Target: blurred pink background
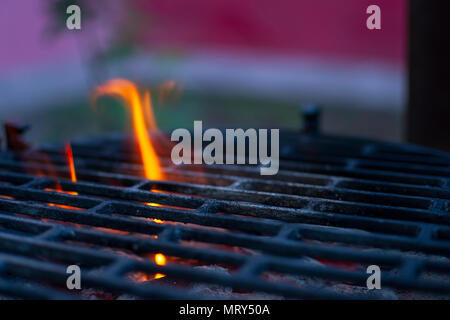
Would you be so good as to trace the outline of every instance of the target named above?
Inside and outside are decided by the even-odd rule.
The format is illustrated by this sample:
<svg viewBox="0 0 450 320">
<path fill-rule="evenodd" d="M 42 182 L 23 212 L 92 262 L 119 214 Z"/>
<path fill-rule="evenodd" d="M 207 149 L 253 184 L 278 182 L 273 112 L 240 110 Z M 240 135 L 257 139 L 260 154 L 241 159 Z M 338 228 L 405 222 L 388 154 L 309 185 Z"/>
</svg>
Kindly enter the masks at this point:
<svg viewBox="0 0 450 320">
<path fill-rule="evenodd" d="M 230 0 L 224 1 L 196 0 L 192 1 L 176 0 L 131 0 L 128 5 L 143 11 L 149 17 L 146 27 L 141 30 L 141 41 L 153 48 L 181 47 L 185 50 L 197 50 L 202 48 L 238 51 L 243 50 L 253 50 L 294 55 L 315 55 L 345 59 L 377 60 L 395 64 L 401 67 L 405 64 L 406 30 L 406 0 L 348 0 L 341 2 L 333 0 L 309 1 L 286 1 L 278 2 L 267 0 Z M 3 26 L 0 31 L 3 47 L 0 51 L 0 66 L 2 70 L 52 61 L 59 58 L 66 59 L 77 54 L 77 44 L 68 31 L 56 39 L 46 39 L 44 30 L 48 24 L 48 14 L 45 10 L 44 0 L 3 0 L 0 18 Z M 373 32 L 365 28 L 366 19 L 365 10 L 370 4 L 376 4 L 382 8 L 382 30 Z M 106 21 L 104 26 L 97 25 L 96 29 L 104 33 L 116 30 L 112 21 Z"/>
<path fill-rule="evenodd" d="M 384 114 L 390 112 L 392 120 L 383 128 L 352 124 L 330 117 L 328 121 L 338 132 L 363 134 L 397 140 L 401 138 L 402 122 L 398 120 L 404 109 L 406 89 L 407 0 L 320 0 L 271 1 L 267 0 L 191 0 L 82 1 L 82 31 L 73 31 L 63 28 L 56 35 L 48 30 L 56 18 L 50 14 L 49 5 L 58 0 L 2 0 L 0 39 L 2 46 L 0 53 L 0 117 L 21 118 L 27 111 L 44 109 L 49 105 L 60 105 L 81 97 L 87 97 L 95 83 L 114 77 L 123 77 L 140 82 L 155 83 L 172 79 L 182 84 L 186 91 L 232 95 L 246 95 L 278 101 L 284 100 L 293 102 L 312 101 L 326 105 L 332 113 L 339 114 L 340 107 L 377 112 L 380 118 L 389 119 Z M 374 3 L 381 8 L 381 30 L 367 30 L 366 25 L 366 8 Z M 86 10 L 95 10 L 95 18 L 89 19 Z M 64 27 L 65 12 L 57 20 Z M 366 115 L 363 122 L 372 117 Z"/>
</svg>

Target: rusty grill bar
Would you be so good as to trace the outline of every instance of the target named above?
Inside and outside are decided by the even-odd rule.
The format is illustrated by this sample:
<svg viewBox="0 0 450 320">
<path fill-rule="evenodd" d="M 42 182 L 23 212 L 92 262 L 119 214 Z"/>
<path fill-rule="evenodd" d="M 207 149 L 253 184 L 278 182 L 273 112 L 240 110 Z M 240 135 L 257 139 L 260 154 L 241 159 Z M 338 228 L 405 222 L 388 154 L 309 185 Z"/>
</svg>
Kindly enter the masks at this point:
<svg viewBox="0 0 450 320">
<path fill-rule="evenodd" d="M 67 264 L 81 265 L 83 288 L 90 288 L 118 296 L 124 294 L 139 298 L 212 298 L 202 292 L 192 292 L 187 286 L 175 285 L 166 279 L 231 288 L 237 292 L 257 292 L 283 298 L 386 298 L 375 291 L 367 295 L 365 267 L 375 264 L 382 268 L 382 287 L 397 291 L 450 297 L 450 155 L 418 147 L 328 136 L 300 135 L 291 132 L 281 135 L 280 171 L 277 176 L 262 179 L 256 166 L 207 166 L 201 170 L 192 166 L 176 167 L 170 165 L 170 158 L 163 161 L 167 181 L 150 181 L 143 178 L 138 156 L 130 139 L 115 135 L 96 140 L 80 140 L 72 143 L 78 182 L 72 182 L 60 146 L 50 146 L 18 155 L 7 152 L 0 153 L 0 295 L 23 298 L 81 298 L 81 292 L 65 290 Z M 161 273 L 167 277 L 139 284 L 131 280 L 129 274 L 134 272 Z M 266 273 L 280 274 L 308 280 L 302 284 L 268 280 Z M 170 258 L 167 265 L 161 266 L 142 256 L 161 252 Z M 229 272 L 198 267 L 200 265 L 227 266 Z M 78 194 L 69 194 L 52 191 L 59 181 L 63 190 Z M 336 290 L 341 285 L 362 290 Z M 342 267 L 336 262 L 344 262 L 354 267 Z M 53 163 L 52 174 L 48 174 L 49 162 Z M 202 262 L 194 267 L 185 261 Z M 145 203 L 158 203 L 160 207 L 150 206 Z M 67 206 L 62 208 L 48 203 Z"/>
</svg>

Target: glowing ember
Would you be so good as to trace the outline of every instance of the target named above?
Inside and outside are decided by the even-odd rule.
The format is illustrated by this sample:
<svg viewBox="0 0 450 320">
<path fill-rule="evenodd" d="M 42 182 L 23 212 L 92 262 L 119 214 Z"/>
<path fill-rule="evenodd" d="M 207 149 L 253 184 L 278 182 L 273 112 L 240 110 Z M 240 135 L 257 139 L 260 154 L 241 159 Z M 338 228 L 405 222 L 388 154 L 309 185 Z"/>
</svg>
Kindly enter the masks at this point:
<svg viewBox="0 0 450 320">
<path fill-rule="evenodd" d="M 161 180 L 163 177 L 159 160 L 150 139 L 146 122 L 145 111 L 144 106 L 147 107 L 147 118 L 151 129 L 155 129 L 156 126 L 154 120 L 150 101 L 151 101 L 149 92 L 145 92 L 144 102 L 143 104 L 137 88 L 135 84 L 125 79 L 113 79 L 96 88 L 94 94 L 94 99 L 96 99 L 102 95 L 113 95 L 118 96 L 124 100 L 127 105 L 131 107 L 134 131 L 137 139 L 146 178 L 154 180 Z"/>
<path fill-rule="evenodd" d="M 65 209 L 76 210 L 81 210 L 80 208 L 66 205 L 51 203 L 47 203 L 49 206 L 61 208 Z"/>
<path fill-rule="evenodd" d="M 59 183 L 57 183 L 56 188 L 57 189 L 50 188 L 46 188 L 43 190 L 48 191 L 62 193 L 68 194 L 71 195 L 78 195 L 78 193 L 74 191 L 63 191 Z M 53 207 L 57 207 L 65 209 L 76 210 L 82 210 L 81 208 L 65 205 L 52 203 L 48 203 L 46 204 Z"/>
<path fill-rule="evenodd" d="M 166 264 L 166 258 L 163 254 L 159 253 L 158 253 L 154 255 L 156 256 L 155 257 L 154 259 L 156 264 L 162 266 Z"/>
<path fill-rule="evenodd" d="M 147 205 L 157 207 L 161 207 L 161 205 L 157 203 L 146 203 Z"/>
<path fill-rule="evenodd" d="M 47 188 L 43 189 L 46 191 L 50 191 L 54 192 L 63 193 L 71 195 L 78 195 L 78 193 L 74 191 L 66 191 L 62 190 L 61 186 L 58 184 L 56 189 L 51 188 Z"/>
<path fill-rule="evenodd" d="M 76 182 L 77 180 L 76 176 L 74 163 L 73 158 L 72 150 L 71 146 L 69 142 L 67 142 L 65 146 L 65 151 L 68 163 L 70 169 L 71 179 L 72 182 Z"/>
<path fill-rule="evenodd" d="M 129 232 L 115 229 L 100 227 L 93 227 L 93 229 L 100 231 L 106 232 L 108 233 L 112 233 L 116 234 L 125 235 L 129 234 Z"/>
<path fill-rule="evenodd" d="M 162 253 L 158 253 L 154 255 L 154 260 L 156 264 L 162 266 L 166 265 L 166 258 Z M 160 273 L 156 273 L 158 274 L 155 274 L 155 279 L 161 278 L 166 276 L 165 275 Z"/>
<path fill-rule="evenodd" d="M 145 204 L 151 206 L 156 207 L 161 207 L 161 205 L 157 203 L 147 203 Z M 164 223 L 164 221 L 159 219 L 152 219 L 153 222 L 160 224 Z"/>
<path fill-rule="evenodd" d="M 160 273 L 152 274 L 141 272 L 134 272 L 132 275 L 133 279 L 138 282 L 145 282 L 165 277 L 167 275 Z M 155 254 L 148 254 L 147 257 L 153 260 L 157 265 L 162 266 L 166 265 L 166 261 L 167 259 L 162 253 L 159 253 Z"/>
</svg>

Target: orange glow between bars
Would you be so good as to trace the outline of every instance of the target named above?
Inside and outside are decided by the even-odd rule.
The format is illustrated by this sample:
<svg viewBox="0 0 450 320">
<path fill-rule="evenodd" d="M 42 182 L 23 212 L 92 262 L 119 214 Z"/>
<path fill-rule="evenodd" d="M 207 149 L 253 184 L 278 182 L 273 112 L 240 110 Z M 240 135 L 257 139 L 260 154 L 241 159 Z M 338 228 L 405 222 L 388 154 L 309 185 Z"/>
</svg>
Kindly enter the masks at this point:
<svg viewBox="0 0 450 320">
<path fill-rule="evenodd" d="M 49 191 L 54 192 L 63 193 L 71 195 L 78 195 L 78 193 L 74 191 L 64 191 L 59 183 L 59 181 L 56 185 L 56 189 L 50 188 L 44 188 L 45 191 Z M 47 203 L 49 206 L 62 208 L 64 209 L 77 210 L 81 210 L 80 208 L 66 205 L 51 203 Z"/>
<path fill-rule="evenodd" d="M 157 265 L 164 266 L 166 263 L 166 258 L 162 253 L 159 253 L 155 254 L 155 262 Z"/>
<path fill-rule="evenodd" d="M 161 207 L 161 205 L 157 203 L 147 203 L 145 204 L 151 206 L 156 207 Z M 156 219 L 152 219 L 152 221 L 156 223 L 161 224 L 165 221 L 158 219 L 154 218 Z"/>
<path fill-rule="evenodd" d="M 166 258 L 162 253 L 158 253 L 154 255 L 154 260 L 156 264 L 162 266 L 166 265 Z M 156 273 L 158 274 L 155 274 L 155 279 L 159 279 L 160 278 L 165 277 L 165 275 L 160 273 Z"/>
<path fill-rule="evenodd" d="M 72 182 L 76 182 L 77 180 L 76 176 L 74 163 L 73 158 L 72 150 L 71 146 L 69 142 L 67 142 L 65 146 L 65 151 L 66 155 L 70 170 L 71 180 Z"/>
<path fill-rule="evenodd" d="M 145 175 L 146 179 L 159 180 L 163 178 L 160 163 L 154 148 L 149 137 L 147 125 L 145 119 L 149 123 L 150 129 L 156 129 L 156 125 L 154 120 L 150 96 L 149 92 L 146 91 L 143 104 L 137 88 L 135 84 L 130 81 L 123 79 L 113 79 L 97 87 L 94 92 L 94 99 L 95 99 L 102 95 L 115 95 L 121 97 L 131 109 L 133 122 L 134 132 L 137 139 Z"/>
</svg>

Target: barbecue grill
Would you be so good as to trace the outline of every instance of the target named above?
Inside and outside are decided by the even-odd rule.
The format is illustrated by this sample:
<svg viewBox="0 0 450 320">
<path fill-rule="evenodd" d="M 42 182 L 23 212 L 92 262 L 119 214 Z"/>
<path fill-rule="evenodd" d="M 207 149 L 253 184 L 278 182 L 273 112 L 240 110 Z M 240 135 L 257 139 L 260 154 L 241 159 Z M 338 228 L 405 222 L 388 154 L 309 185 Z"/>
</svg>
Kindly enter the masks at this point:
<svg viewBox="0 0 450 320">
<path fill-rule="evenodd" d="M 242 165 L 174 166 L 168 157 L 162 160 L 166 181 L 151 181 L 143 178 L 143 169 L 132 137 L 116 134 L 102 138 L 71 141 L 78 181 L 72 183 L 62 145 L 48 145 L 20 152 L 5 151 L 0 154 L 0 295 L 4 297 L 58 299 L 85 298 L 128 299 L 167 298 L 171 299 L 232 298 L 349 298 L 378 299 L 450 297 L 450 155 L 416 146 L 381 142 L 362 139 L 285 131 L 280 134 L 280 171 L 276 176 L 260 177 L 258 167 Z M 66 289 L 67 265 L 80 265 L 82 290 Z M 377 264 L 381 269 L 381 290 L 368 290 L 366 267 Z M 152 257 L 160 252 L 168 259 L 165 265 L 157 264 Z"/>
</svg>

